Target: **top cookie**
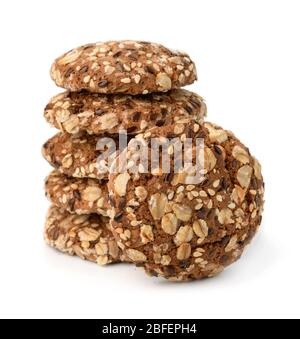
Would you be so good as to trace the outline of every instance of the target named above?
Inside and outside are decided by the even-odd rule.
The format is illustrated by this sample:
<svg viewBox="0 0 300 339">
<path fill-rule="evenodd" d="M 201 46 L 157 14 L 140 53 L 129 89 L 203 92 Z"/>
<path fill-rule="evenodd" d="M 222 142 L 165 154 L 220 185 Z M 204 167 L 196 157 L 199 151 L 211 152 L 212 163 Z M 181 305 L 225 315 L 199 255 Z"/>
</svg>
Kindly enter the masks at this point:
<svg viewBox="0 0 300 339">
<path fill-rule="evenodd" d="M 191 84 L 197 79 L 197 75 L 195 65 L 186 53 L 171 50 L 159 44 L 140 41 L 110 41 L 84 45 L 74 49 L 57 58 L 52 65 L 50 73 L 52 78 L 58 86 L 65 88 L 72 91 L 87 90 L 94 93 L 123 93 L 135 95 L 140 94 L 146 94 L 154 92 L 164 92 Z"/>
</svg>

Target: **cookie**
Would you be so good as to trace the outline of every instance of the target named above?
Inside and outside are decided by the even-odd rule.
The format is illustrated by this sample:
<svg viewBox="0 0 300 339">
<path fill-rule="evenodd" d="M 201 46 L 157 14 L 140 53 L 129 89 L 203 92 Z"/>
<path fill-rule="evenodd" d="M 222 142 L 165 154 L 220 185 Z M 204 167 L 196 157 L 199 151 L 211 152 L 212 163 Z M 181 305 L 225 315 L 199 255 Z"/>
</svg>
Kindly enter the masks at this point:
<svg viewBox="0 0 300 339">
<path fill-rule="evenodd" d="M 110 94 L 119 93 L 136 95 L 157 92 L 164 92 L 191 84 L 197 79 L 196 66 L 186 53 L 171 50 L 159 44 L 140 41 L 109 41 L 89 44 L 73 49 L 56 59 L 52 65 L 50 74 L 56 85 L 72 91 L 88 90 L 89 92 Z"/>
<path fill-rule="evenodd" d="M 52 166 L 60 172 L 69 176 L 77 178 L 85 178 L 85 177 L 101 179 L 108 179 L 108 172 L 105 170 L 110 160 L 114 159 L 117 153 L 113 152 L 106 159 L 99 163 L 98 157 L 104 154 L 105 150 L 103 151 L 99 149 L 99 142 L 105 138 L 109 138 L 110 142 L 115 144 L 116 152 L 118 151 L 118 137 L 114 136 L 102 136 L 88 135 L 83 133 L 75 135 L 60 132 L 48 140 L 42 147 L 42 153 L 44 157 L 49 163 Z"/>
<path fill-rule="evenodd" d="M 60 173 L 59 171 L 53 170 L 45 181 L 46 196 L 52 203 L 60 208 L 64 209 L 71 213 L 75 213 L 79 215 L 95 213 L 100 214 L 107 217 L 109 208 L 107 183 L 96 179 L 82 178 L 72 178 Z"/>
<path fill-rule="evenodd" d="M 76 255 L 83 259 L 86 259 L 102 265 L 120 261 L 119 249 L 109 228 L 109 224 L 108 219 L 94 214 L 80 216 L 75 214 L 71 214 L 66 211 L 55 206 L 51 206 L 48 212 L 44 232 L 44 237 L 47 244 L 62 252 L 72 255 Z"/>
<path fill-rule="evenodd" d="M 104 133 L 108 133 L 112 134 L 117 133 L 121 130 L 127 130 L 127 133 L 139 133 L 147 129 L 157 126 L 169 125 L 184 119 L 189 118 L 201 122 L 206 115 L 206 105 L 203 99 L 195 93 L 184 90 L 173 90 L 166 94 L 152 94 L 141 96 L 92 94 L 85 91 L 77 92 L 65 92 L 53 97 L 45 108 L 44 115 L 47 121 L 53 126 L 64 132 L 75 134 L 81 131 L 85 131 L 89 134 L 99 135 Z"/>
<path fill-rule="evenodd" d="M 240 257 L 244 247 L 252 238 L 261 222 L 264 186 L 259 163 L 250 153 L 248 149 L 230 132 L 208 122 L 201 125 L 194 122 L 178 124 L 153 129 L 137 136 L 129 142 L 128 149 L 124 151 L 128 159 L 135 159 L 139 169 L 142 164 L 141 173 L 131 173 L 132 161 L 128 162 L 125 173 L 110 174 L 109 185 L 110 201 L 113 207 L 111 224 L 118 243 L 126 259 L 144 267 L 149 274 L 161 276 L 173 280 L 180 280 L 200 279 L 217 273 Z M 196 174 L 203 174 L 195 184 L 191 168 L 185 168 L 174 174 L 174 166 L 179 160 L 173 146 L 168 144 L 168 139 L 178 137 L 181 142 L 191 138 L 193 142 L 193 161 L 198 151 L 195 147 L 196 139 L 203 139 L 204 147 L 200 152 L 204 159 L 204 167 Z M 162 173 L 162 162 L 149 173 L 143 173 L 144 166 L 140 161 L 132 144 L 134 139 L 149 146 L 152 139 L 159 136 L 160 142 L 165 145 L 171 158 L 170 172 Z"/>
</svg>

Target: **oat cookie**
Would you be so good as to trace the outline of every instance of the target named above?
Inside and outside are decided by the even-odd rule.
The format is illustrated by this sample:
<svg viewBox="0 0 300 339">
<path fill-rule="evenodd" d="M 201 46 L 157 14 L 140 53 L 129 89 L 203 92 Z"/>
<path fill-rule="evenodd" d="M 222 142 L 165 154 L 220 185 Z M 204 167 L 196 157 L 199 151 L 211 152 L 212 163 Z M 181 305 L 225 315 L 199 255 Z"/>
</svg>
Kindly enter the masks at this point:
<svg viewBox="0 0 300 339">
<path fill-rule="evenodd" d="M 51 165 L 60 172 L 69 176 L 77 178 L 85 178 L 85 177 L 101 179 L 108 179 L 108 172 L 105 172 L 105 167 L 110 162 L 104 160 L 103 166 L 97 162 L 99 156 L 103 154 L 103 151 L 99 149 L 99 141 L 103 140 L 103 138 L 107 138 L 111 139 L 111 142 L 115 142 L 116 153 L 112 153 L 109 158 L 113 159 L 116 155 L 118 151 L 118 136 L 108 135 L 97 136 L 93 135 L 88 135 L 83 133 L 75 135 L 60 132 L 48 140 L 42 147 L 42 153 L 44 157 L 49 163 Z"/>
<path fill-rule="evenodd" d="M 75 134 L 81 131 L 85 131 L 89 134 L 117 133 L 121 130 L 127 130 L 127 133 L 138 133 L 152 127 L 172 124 L 181 120 L 188 118 L 201 122 L 206 115 L 206 105 L 203 99 L 195 93 L 180 89 L 178 90 L 173 90 L 166 94 L 152 94 L 141 96 L 92 94 L 85 91 L 77 92 L 65 92 L 53 97 L 45 108 L 44 115 L 47 121 L 53 126 L 64 132 Z"/>
<path fill-rule="evenodd" d="M 51 77 L 55 82 L 59 86 L 72 91 L 79 91 L 84 89 L 94 93 L 123 93 L 135 95 L 140 94 L 146 94 L 156 92 L 164 92 L 191 84 L 197 79 L 196 66 L 186 53 L 171 50 L 159 44 L 140 41 L 110 41 L 84 45 L 74 49 L 64 54 L 55 60 L 50 71 Z"/>
<path fill-rule="evenodd" d="M 162 174 L 160 166 L 148 174 L 133 174 L 129 172 L 110 175 L 109 186 L 110 199 L 112 206 L 112 225 L 114 234 L 126 259 L 144 267 L 149 274 L 161 276 L 173 280 L 184 280 L 197 279 L 214 275 L 239 258 L 245 246 L 251 239 L 260 225 L 263 206 L 264 185 L 259 163 L 250 153 L 248 149 L 230 132 L 208 122 L 201 125 L 193 122 L 152 129 L 134 138 L 148 145 L 151 137 L 159 136 L 162 144 L 167 143 L 168 139 L 178 136 L 182 142 L 188 137 L 193 139 L 193 147 L 197 138 L 204 139 L 203 155 L 204 159 L 203 180 L 199 183 L 193 185 L 191 173 L 183 169 L 180 173 L 173 173 L 173 163 L 177 161 L 172 146 L 167 148 L 172 160 L 170 173 Z M 129 159 L 138 159 L 133 149 L 128 149 L 126 154 Z M 128 168 L 132 168 L 132 162 L 128 162 Z M 195 148 L 192 154 L 195 158 Z"/>
<path fill-rule="evenodd" d="M 45 180 L 46 197 L 55 205 L 66 210 L 71 213 L 75 213 L 79 215 L 95 213 L 100 214 L 107 217 L 109 208 L 107 182 L 96 179 L 84 178 L 77 178 L 69 177 L 54 169 Z"/>
<path fill-rule="evenodd" d="M 83 259 L 86 259 L 102 265 L 120 261 L 119 249 L 109 228 L 109 223 L 107 218 L 95 214 L 85 215 L 81 215 L 71 214 L 66 211 L 55 206 L 51 206 L 48 212 L 44 232 L 44 236 L 46 243 L 60 251 L 72 255 L 76 255 Z"/>
</svg>

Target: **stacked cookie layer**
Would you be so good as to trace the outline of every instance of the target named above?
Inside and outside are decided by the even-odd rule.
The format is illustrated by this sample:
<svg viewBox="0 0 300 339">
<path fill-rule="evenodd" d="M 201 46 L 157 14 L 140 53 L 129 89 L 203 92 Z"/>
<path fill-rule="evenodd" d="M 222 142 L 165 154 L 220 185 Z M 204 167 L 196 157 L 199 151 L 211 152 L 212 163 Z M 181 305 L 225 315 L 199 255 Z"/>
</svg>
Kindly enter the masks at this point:
<svg viewBox="0 0 300 339">
<path fill-rule="evenodd" d="M 206 114 L 206 106 L 204 100 L 196 94 L 179 88 L 193 82 L 197 78 L 195 66 L 187 54 L 170 50 L 158 44 L 132 41 L 121 41 L 86 45 L 75 49 L 56 59 L 51 68 L 51 76 L 57 85 L 68 90 L 51 99 L 44 112 L 45 120 L 61 131 L 43 145 L 43 156 L 55 168 L 45 181 L 46 195 L 53 204 L 49 209 L 45 230 L 45 238 L 47 243 L 63 252 L 73 254 L 103 264 L 113 262 L 125 257 L 117 245 L 111 229 L 109 215 L 113 213 L 107 189 L 108 173 L 100 173 L 97 161 L 101 151 L 97 150 L 97 143 L 101 137 L 109 136 L 118 143 L 118 133 L 126 131 L 131 137 L 155 127 L 171 125 L 191 120 L 201 122 Z"/>
</svg>

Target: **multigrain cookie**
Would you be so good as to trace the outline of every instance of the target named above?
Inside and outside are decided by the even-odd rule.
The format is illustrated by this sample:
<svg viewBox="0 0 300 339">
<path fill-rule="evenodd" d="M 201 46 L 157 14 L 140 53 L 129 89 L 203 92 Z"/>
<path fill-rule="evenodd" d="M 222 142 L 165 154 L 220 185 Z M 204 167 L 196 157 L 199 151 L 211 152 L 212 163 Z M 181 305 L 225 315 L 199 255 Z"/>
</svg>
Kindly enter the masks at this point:
<svg viewBox="0 0 300 339">
<path fill-rule="evenodd" d="M 107 182 L 96 179 L 82 178 L 75 178 L 66 176 L 58 171 L 54 170 L 50 174 L 45 181 L 45 185 L 46 195 L 51 202 L 55 205 L 66 210 L 71 213 L 75 213 L 79 215 L 84 214 L 96 213 L 107 217 L 109 208 Z"/>
<path fill-rule="evenodd" d="M 195 65 L 186 53 L 171 50 L 159 44 L 140 41 L 111 41 L 84 45 L 74 49 L 64 54 L 55 60 L 50 71 L 51 77 L 57 85 L 66 89 L 73 91 L 79 91 L 84 89 L 96 93 L 123 93 L 135 95 L 140 94 L 146 94 L 156 92 L 165 92 L 191 84 L 197 79 L 197 75 Z"/>
<path fill-rule="evenodd" d="M 83 259 L 86 259 L 102 265 L 120 261 L 119 249 L 109 228 L 109 224 L 108 219 L 95 214 L 85 215 L 81 215 L 71 214 L 55 206 L 51 206 L 48 212 L 44 232 L 44 237 L 47 244 L 62 252 L 72 255 L 76 255 Z"/>
<path fill-rule="evenodd" d="M 53 126 L 64 132 L 75 134 L 81 131 L 85 131 L 90 134 L 117 133 L 121 130 L 126 130 L 128 134 L 141 132 L 152 127 L 172 124 L 186 118 L 194 119 L 200 123 L 206 115 L 206 105 L 203 99 L 198 95 L 192 92 L 185 90 L 173 90 L 166 94 L 152 94 L 141 96 L 122 95 L 118 94 L 112 95 L 96 94 L 89 93 L 85 91 L 77 92 L 65 92 L 53 97 L 45 108 L 44 115 L 47 121 Z"/>
<path fill-rule="evenodd" d="M 109 186 L 110 200 L 113 207 L 111 222 L 114 234 L 126 259 L 144 267 L 149 274 L 161 276 L 173 280 L 183 280 L 198 279 L 216 274 L 240 257 L 244 247 L 252 238 L 261 222 L 264 186 L 259 163 L 250 153 L 248 149 L 230 132 L 208 122 L 201 125 L 191 122 L 187 124 L 176 124 L 168 127 L 156 128 L 135 137 L 141 144 L 150 145 L 150 138 L 159 137 L 161 144 L 167 144 L 169 138 L 179 137 L 182 142 L 189 138 L 193 139 L 193 159 L 195 155 L 195 140 L 199 138 L 204 141 L 203 158 L 204 158 L 203 177 L 199 183 L 193 184 L 192 172 L 183 170 L 179 173 L 174 173 L 173 166 L 177 161 L 172 144 L 166 147 L 171 158 L 171 171 L 162 175 L 160 166 L 149 173 L 131 174 L 129 169 L 123 173 L 110 175 Z M 137 159 L 134 148 L 130 148 L 131 140 L 126 155 L 127 159 Z M 129 161 L 126 168 L 132 168 L 133 162 Z"/>
<path fill-rule="evenodd" d="M 62 173 L 75 178 L 85 178 L 85 177 L 101 179 L 108 179 L 108 172 L 104 170 L 109 166 L 109 159 L 114 159 L 118 151 L 118 146 L 119 136 L 101 136 L 90 135 L 83 133 L 72 135 L 60 132 L 51 138 L 43 145 L 42 152 L 45 159 L 56 169 Z M 102 151 L 102 146 L 106 141 L 111 142 L 112 145 L 115 144 L 116 153 L 112 152 L 107 158 L 100 162 L 98 157 L 104 154 L 106 148 Z"/>
</svg>

